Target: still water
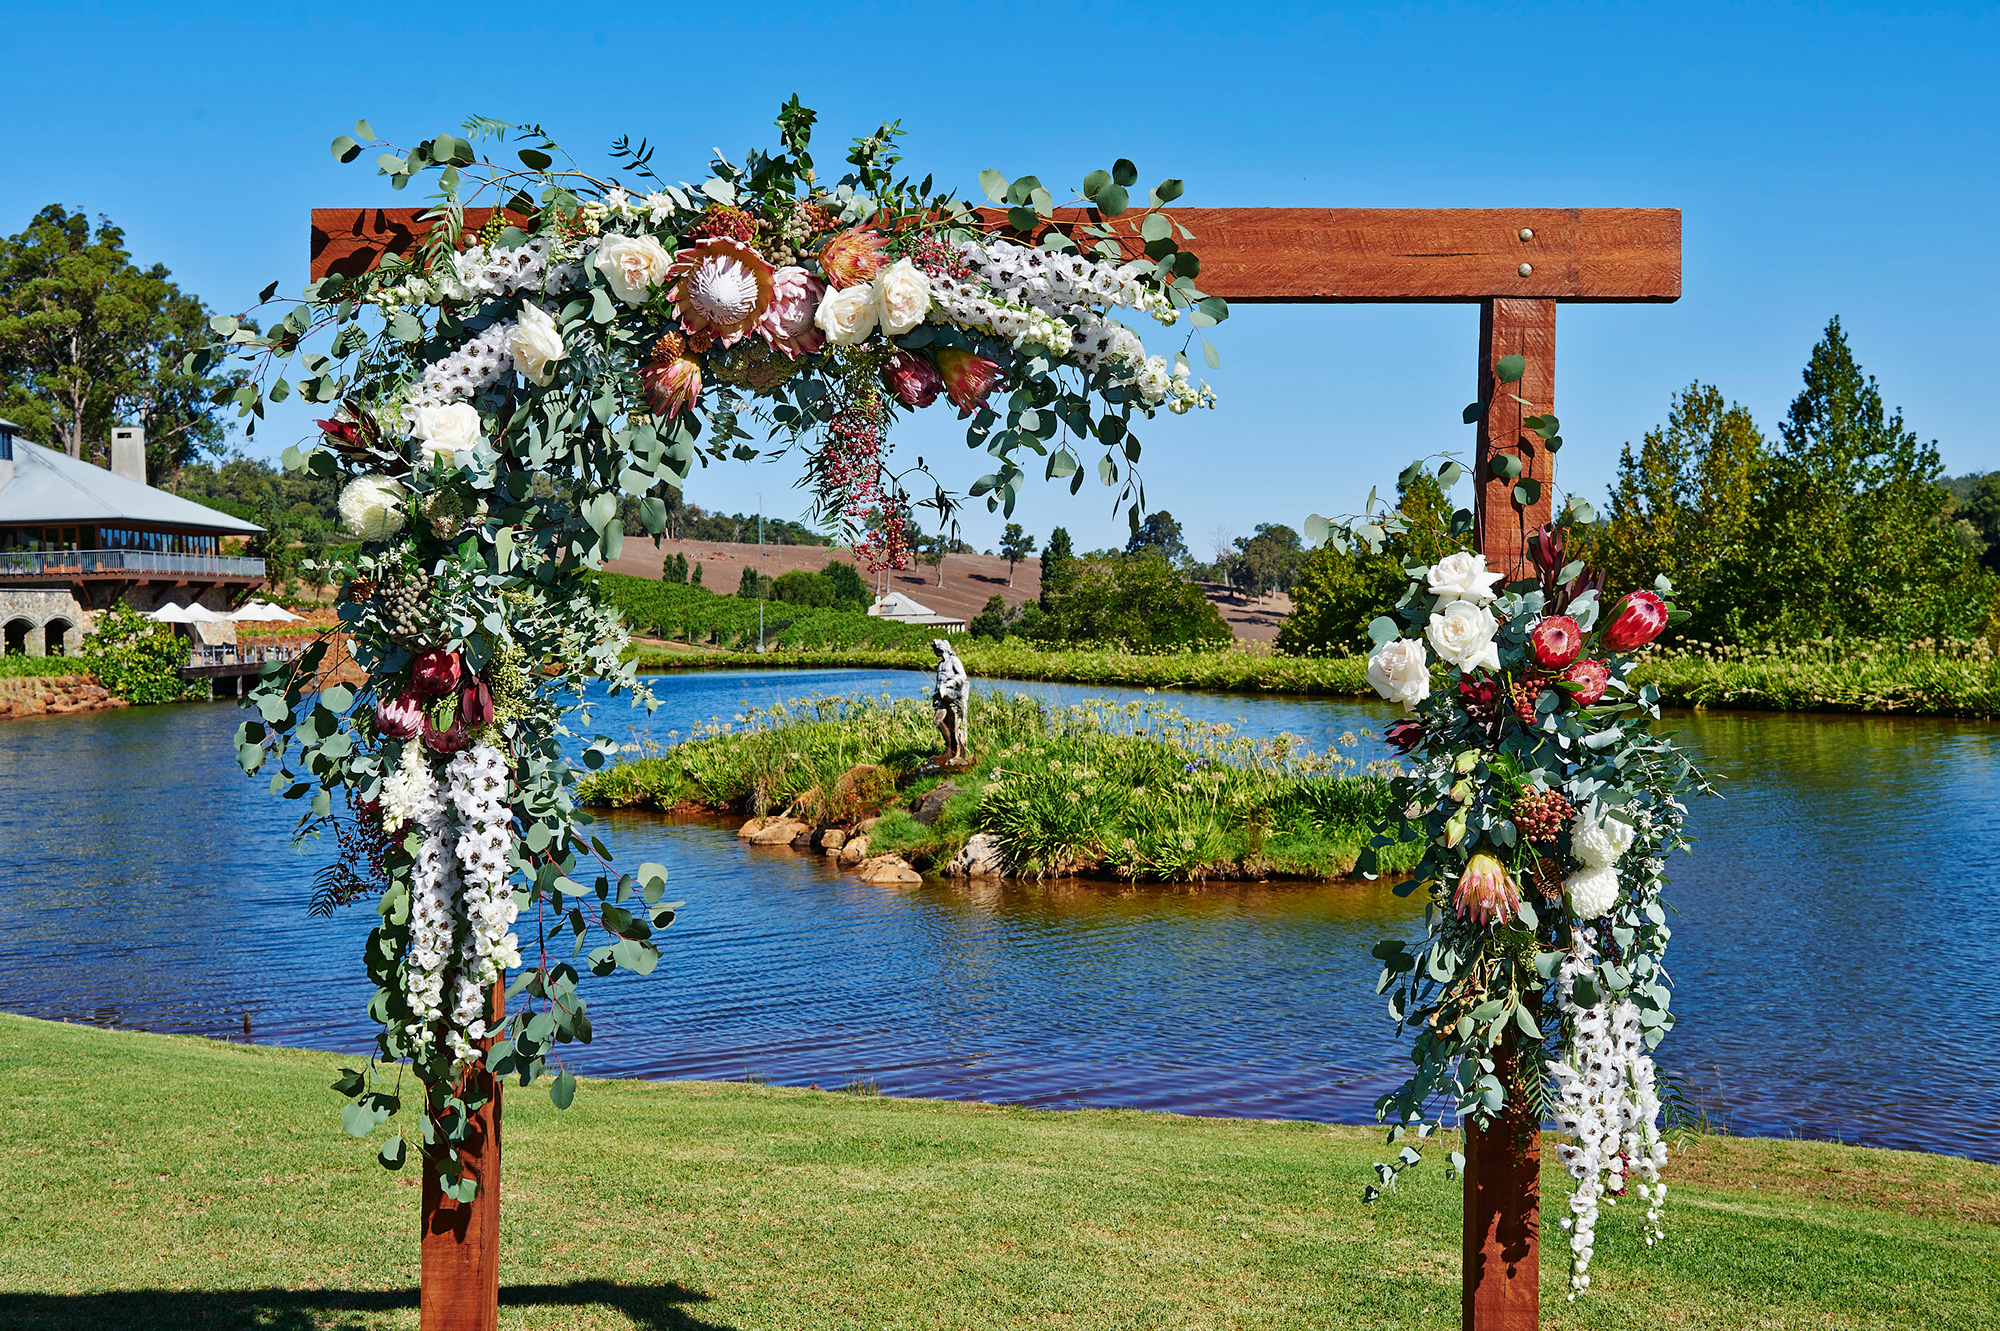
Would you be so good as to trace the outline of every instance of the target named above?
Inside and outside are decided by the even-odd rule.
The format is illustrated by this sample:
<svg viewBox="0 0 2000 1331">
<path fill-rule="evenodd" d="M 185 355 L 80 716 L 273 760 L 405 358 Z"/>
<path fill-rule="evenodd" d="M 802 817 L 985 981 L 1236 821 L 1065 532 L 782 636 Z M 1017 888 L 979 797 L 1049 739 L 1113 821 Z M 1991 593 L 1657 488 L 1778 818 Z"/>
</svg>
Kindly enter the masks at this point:
<svg viewBox="0 0 2000 1331">
<path fill-rule="evenodd" d="M 1196 891 L 1089 884 L 873 888 L 790 851 L 744 848 L 723 824 L 620 812 L 599 829 L 621 861 L 669 864 L 671 897 L 687 900 L 654 975 L 588 982 L 598 1040 L 573 1061 L 590 1074 L 761 1079 L 831 1087 L 871 1080 L 885 1092 L 1049 1106 L 1119 1105 L 1207 1114 L 1363 1121 L 1408 1063 L 1373 991 L 1372 944 L 1416 931 L 1419 909 L 1378 885 L 1224 885 Z M 1697 856 L 1674 863 L 1670 899 L 1681 913 L 1670 957 L 1680 1022 L 1662 1062 L 1737 1130 L 1929 1149 L 2000 1161 L 2000 1110 L 1983 1070 L 2000 1017 L 2000 726 L 1949 721 L 1714 714 L 1670 720 L 1723 782 L 1726 798 L 1696 805 Z M 0 739 L 0 1007 L 44 1017 L 245 1039 L 304 1045 L 364 1054 L 372 1040 L 356 958 L 373 912 L 313 920 L 304 909 L 324 850 L 287 848 L 294 810 L 237 771 L 229 745 L 238 709 L 224 703 L 5 722 Z M 811 692 L 920 694 L 928 679 L 909 672 L 769 671 L 660 678 L 662 708 L 649 719 L 616 701 L 599 708 L 596 728 L 621 739 L 657 737 Z M 1364 702 L 1173 694 L 1187 713 L 1328 744 L 1347 731 L 1379 730 L 1392 713 Z M 1003 683 L 994 687 L 1056 699 L 1146 697 L 1134 690 Z"/>
</svg>

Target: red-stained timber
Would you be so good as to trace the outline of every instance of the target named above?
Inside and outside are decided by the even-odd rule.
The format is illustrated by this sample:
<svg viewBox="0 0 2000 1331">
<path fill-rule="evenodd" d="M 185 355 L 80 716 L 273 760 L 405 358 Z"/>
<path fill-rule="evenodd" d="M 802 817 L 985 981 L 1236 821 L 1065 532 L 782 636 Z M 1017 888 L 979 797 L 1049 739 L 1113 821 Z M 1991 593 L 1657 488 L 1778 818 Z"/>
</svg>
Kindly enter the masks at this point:
<svg viewBox="0 0 2000 1331">
<path fill-rule="evenodd" d="M 1497 298 L 1481 302 L 1478 391 L 1484 411 L 1478 422 L 1474 470 L 1476 541 L 1490 568 L 1502 572 L 1509 582 L 1531 575 L 1526 537 L 1551 517 L 1555 458 L 1539 435 L 1523 426 L 1523 419 L 1552 412 L 1556 301 Z M 1523 357 L 1523 373 L 1518 382 L 1502 383 L 1495 367 L 1511 354 Z M 1495 460 L 1516 457 L 1522 468 L 1512 479 L 1495 469 Z M 1526 504 L 1518 502 L 1514 493 L 1524 480 L 1539 492 Z"/>
<path fill-rule="evenodd" d="M 1510 1081 L 1506 1107 L 1488 1129 L 1467 1128 L 1462 1257 L 1462 1331 L 1534 1331 L 1539 1325 L 1539 1121 L 1506 1075 L 1514 1060 L 1511 1051 L 1501 1056 L 1503 1080 Z"/>
<path fill-rule="evenodd" d="M 423 1331 L 497 1331 L 501 1142 L 501 1081 L 487 1073 L 482 1065 L 470 1075 L 483 1080 L 490 1095 L 483 1106 L 472 1114 L 460 1155 L 467 1173 L 478 1181 L 478 1194 L 469 1205 L 444 1196 L 438 1171 L 426 1156 L 421 1217 L 420 1325 Z M 504 989 L 495 983 L 490 1024 L 497 1024 L 505 1010 Z M 482 1050 L 493 1042 L 489 1039 L 479 1043 Z"/>
</svg>

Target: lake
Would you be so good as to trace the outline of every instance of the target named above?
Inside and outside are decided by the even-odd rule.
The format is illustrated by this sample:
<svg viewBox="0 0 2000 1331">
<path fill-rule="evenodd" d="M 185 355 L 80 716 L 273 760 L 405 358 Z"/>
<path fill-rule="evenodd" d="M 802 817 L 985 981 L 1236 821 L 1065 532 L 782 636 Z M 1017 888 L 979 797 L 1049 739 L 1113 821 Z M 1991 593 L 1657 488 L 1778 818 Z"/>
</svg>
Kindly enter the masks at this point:
<svg viewBox="0 0 2000 1331">
<path fill-rule="evenodd" d="M 1214 1114 L 1362 1122 L 1409 1062 L 1373 986 L 1372 944 L 1388 936 L 1415 937 L 1421 908 L 1377 884 L 1219 885 L 1198 890 L 1097 884 L 866 886 L 815 857 L 740 845 L 723 822 L 616 812 L 598 830 L 623 863 L 667 863 L 682 910 L 654 975 L 586 982 L 598 1039 L 571 1063 L 583 1074 L 732 1078 L 1055 1107 L 1111 1105 Z M 1662 1048 L 1662 1065 L 1737 1131 L 1925 1149 L 2000 1161 L 2000 1115 L 1973 1058 L 2000 1023 L 2000 727 L 1985 723 L 1890 718 L 1709 714 L 1669 718 L 1721 782 L 1725 797 L 1694 805 L 1697 854 L 1670 867 L 1677 933 L 1668 956 L 1680 1024 Z M 229 742 L 240 712 L 223 702 L 4 722 L 0 736 L 0 1008 L 85 1023 L 246 1039 L 311 1046 L 364 1055 L 372 1043 L 357 955 L 373 911 L 310 919 L 305 907 L 324 849 L 286 845 L 296 810 L 237 769 Z M 599 708 L 598 731 L 636 742 L 813 692 L 922 694 L 928 677 L 911 671 L 771 671 L 656 676 L 663 705 L 650 719 L 617 700 Z M 1368 702 L 1229 695 L 1154 695 L 1196 716 L 1329 744 L 1346 731 L 1378 731 L 1395 714 Z M 1143 691 L 1001 682 L 986 687 L 1052 698 L 1145 698 Z M 1376 739 L 1347 752 L 1378 757 Z"/>
</svg>

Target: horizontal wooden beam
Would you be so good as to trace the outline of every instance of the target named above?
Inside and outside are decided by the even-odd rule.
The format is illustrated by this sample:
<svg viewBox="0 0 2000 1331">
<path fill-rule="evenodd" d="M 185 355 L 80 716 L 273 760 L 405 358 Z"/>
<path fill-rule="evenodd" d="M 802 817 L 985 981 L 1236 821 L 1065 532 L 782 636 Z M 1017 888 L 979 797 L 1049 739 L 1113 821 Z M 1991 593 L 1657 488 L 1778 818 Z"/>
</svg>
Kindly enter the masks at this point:
<svg viewBox="0 0 2000 1331">
<path fill-rule="evenodd" d="M 1472 303 L 1495 297 L 1573 302 L 1672 302 L 1681 292 L 1681 215 L 1678 209 L 1444 209 L 1174 208 L 1169 215 L 1196 238 L 1186 243 L 1203 261 L 1197 285 L 1234 303 Z M 312 275 L 364 272 L 387 254 L 406 252 L 423 232 L 415 209 L 315 209 L 312 214 Z M 1114 224 L 1130 253 L 1138 251 L 1132 223 L 1123 217 Z M 483 225 L 491 210 L 467 208 L 467 227 Z M 1057 220 L 1066 230 L 1089 214 L 1065 209 Z"/>
</svg>

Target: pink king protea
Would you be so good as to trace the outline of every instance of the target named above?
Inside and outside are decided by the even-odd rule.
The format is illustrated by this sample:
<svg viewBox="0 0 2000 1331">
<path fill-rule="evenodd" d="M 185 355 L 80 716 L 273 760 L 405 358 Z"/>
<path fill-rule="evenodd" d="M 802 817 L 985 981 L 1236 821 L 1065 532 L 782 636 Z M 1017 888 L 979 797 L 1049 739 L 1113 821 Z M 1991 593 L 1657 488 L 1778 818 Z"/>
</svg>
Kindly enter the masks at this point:
<svg viewBox="0 0 2000 1331">
<path fill-rule="evenodd" d="M 907 407 L 920 408 L 931 405 L 946 385 L 936 366 L 919 353 L 900 349 L 891 356 L 884 369 L 884 378 L 894 395 Z"/>
<path fill-rule="evenodd" d="M 1605 644 L 1615 651 L 1631 651 L 1652 641 L 1667 625 L 1668 614 L 1662 598 L 1650 591 L 1634 591 L 1621 601 L 1604 636 Z"/>
<path fill-rule="evenodd" d="M 855 227 L 838 233 L 827 241 L 818 255 L 821 268 L 828 282 L 835 288 L 846 288 L 871 281 L 887 263 L 883 237 L 877 232 L 861 227 Z"/>
<path fill-rule="evenodd" d="M 420 697 L 440 697 L 450 693 L 457 687 L 460 677 L 460 661 L 456 653 L 440 649 L 427 652 L 417 658 L 412 675 L 412 690 Z"/>
<path fill-rule="evenodd" d="M 960 410 L 961 418 L 967 417 L 983 405 L 997 378 L 999 368 L 996 363 L 958 348 L 942 347 L 934 352 L 935 365 L 942 378 L 949 398 Z"/>
<path fill-rule="evenodd" d="M 711 238 L 678 252 L 666 275 L 681 323 L 688 333 L 711 333 L 718 344 L 733 346 L 755 326 L 773 298 L 773 272 L 770 264 L 748 246 L 728 238 Z"/>
<path fill-rule="evenodd" d="M 1489 925 L 1512 917 L 1519 910 L 1520 900 L 1518 890 L 1506 868 L 1495 856 L 1479 852 L 1471 857 L 1459 879 L 1454 894 L 1454 904 L 1460 918 L 1470 919 L 1481 925 Z"/>
<path fill-rule="evenodd" d="M 700 396 L 702 388 L 702 369 L 700 360 L 684 353 L 666 359 L 649 361 L 641 370 L 639 375 L 650 409 L 664 420 L 671 420 L 683 410 L 693 406 Z"/>
<path fill-rule="evenodd" d="M 1539 664 L 1546 670 L 1558 671 L 1570 665 L 1581 654 L 1583 642 L 1581 630 L 1576 620 L 1566 615 L 1552 615 L 1540 620 L 1530 632 L 1530 645 Z"/>
</svg>

